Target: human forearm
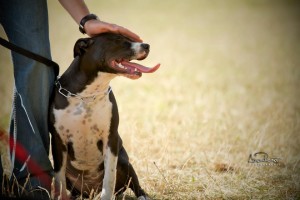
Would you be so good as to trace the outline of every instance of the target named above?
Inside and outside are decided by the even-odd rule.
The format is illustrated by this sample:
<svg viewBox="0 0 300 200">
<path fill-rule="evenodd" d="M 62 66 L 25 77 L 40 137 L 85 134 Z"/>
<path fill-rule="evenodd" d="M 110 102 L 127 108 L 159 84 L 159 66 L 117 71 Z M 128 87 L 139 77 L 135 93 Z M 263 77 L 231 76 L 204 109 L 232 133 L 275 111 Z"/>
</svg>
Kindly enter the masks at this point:
<svg viewBox="0 0 300 200">
<path fill-rule="evenodd" d="M 85 0 L 59 0 L 60 4 L 64 7 L 76 22 L 78 24 L 79 24 L 81 19 L 85 16 L 89 14 L 89 10 L 86 5 L 84 1 Z"/>
</svg>

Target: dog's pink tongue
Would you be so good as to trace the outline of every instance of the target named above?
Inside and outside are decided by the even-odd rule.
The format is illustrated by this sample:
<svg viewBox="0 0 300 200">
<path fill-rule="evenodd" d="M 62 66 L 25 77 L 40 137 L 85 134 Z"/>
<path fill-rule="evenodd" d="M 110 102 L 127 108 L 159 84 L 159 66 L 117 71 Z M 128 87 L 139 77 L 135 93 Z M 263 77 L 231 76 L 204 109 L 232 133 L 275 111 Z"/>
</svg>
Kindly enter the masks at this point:
<svg viewBox="0 0 300 200">
<path fill-rule="evenodd" d="M 158 64 L 152 68 L 149 68 L 139 64 L 131 62 L 126 61 L 122 61 L 121 64 L 126 67 L 132 68 L 136 68 L 139 71 L 143 73 L 152 73 L 156 71 L 160 66 L 160 64 Z"/>
</svg>

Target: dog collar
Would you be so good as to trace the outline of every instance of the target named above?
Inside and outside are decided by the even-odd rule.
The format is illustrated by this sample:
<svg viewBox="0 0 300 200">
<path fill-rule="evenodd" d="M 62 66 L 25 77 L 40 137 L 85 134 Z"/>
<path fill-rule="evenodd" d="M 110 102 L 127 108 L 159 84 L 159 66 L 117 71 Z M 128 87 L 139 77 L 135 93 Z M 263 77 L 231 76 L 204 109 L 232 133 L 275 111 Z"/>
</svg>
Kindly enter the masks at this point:
<svg viewBox="0 0 300 200">
<path fill-rule="evenodd" d="M 85 103 L 93 102 L 95 100 L 97 96 L 101 94 L 105 96 L 109 94 L 112 90 L 111 86 L 109 86 L 108 90 L 104 92 L 105 91 L 98 91 L 94 94 L 89 96 L 84 96 L 77 94 L 75 94 L 66 89 L 62 87 L 58 79 L 55 83 L 56 87 L 58 88 L 58 92 L 63 96 L 66 98 L 75 98 L 80 100 Z"/>
</svg>

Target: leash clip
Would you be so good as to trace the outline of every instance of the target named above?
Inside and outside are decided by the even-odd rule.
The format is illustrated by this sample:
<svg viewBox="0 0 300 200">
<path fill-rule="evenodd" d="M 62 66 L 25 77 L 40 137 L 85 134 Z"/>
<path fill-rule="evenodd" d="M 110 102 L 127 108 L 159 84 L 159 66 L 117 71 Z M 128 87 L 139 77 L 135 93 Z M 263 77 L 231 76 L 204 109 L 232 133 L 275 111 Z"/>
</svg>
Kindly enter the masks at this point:
<svg viewBox="0 0 300 200">
<path fill-rule="evenodd" d="M 59 81 L 57 80 L 55 83 L 55 84 L 58 88 L 58 92 L 63 96 L 67 98 L 69 98 L 76 95 L 74 95 L 74 94 L 64 88 L 63 89 Z"/>
</svg>

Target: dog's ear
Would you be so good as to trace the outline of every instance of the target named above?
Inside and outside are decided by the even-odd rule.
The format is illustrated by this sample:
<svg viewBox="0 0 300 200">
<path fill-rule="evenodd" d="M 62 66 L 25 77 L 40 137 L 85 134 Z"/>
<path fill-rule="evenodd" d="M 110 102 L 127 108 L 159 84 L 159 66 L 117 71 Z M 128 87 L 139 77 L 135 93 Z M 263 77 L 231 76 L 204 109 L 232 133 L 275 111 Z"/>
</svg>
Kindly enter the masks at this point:
<svg viewBox="0 0 300 200">
<path fill-rule="evenodd" d="M 80 56 L 83 55 L 87 48 L 94 43 L 94 40 L 91 38 L 82 38 L 77 40 L 74 46 L 73 53 L 74 59 L 76 56 Z"/>
</svg>

